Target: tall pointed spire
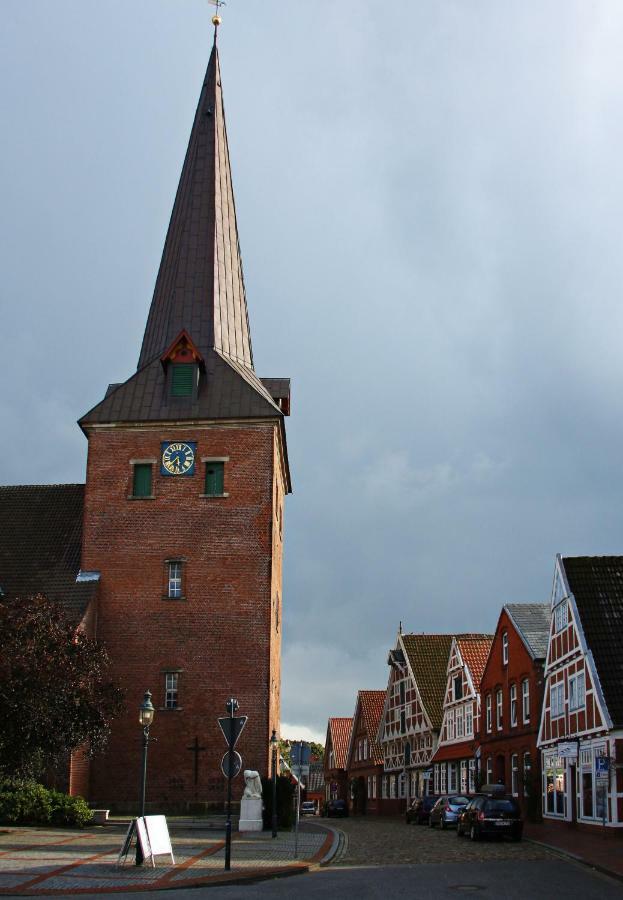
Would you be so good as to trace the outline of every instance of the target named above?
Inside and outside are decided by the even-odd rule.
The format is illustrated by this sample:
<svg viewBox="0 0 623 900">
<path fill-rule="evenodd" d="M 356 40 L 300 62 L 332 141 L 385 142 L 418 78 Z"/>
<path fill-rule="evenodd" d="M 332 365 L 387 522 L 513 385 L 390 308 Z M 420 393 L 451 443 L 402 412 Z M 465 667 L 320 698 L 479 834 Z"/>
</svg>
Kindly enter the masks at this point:
<svg viewBox="0 0 623 900">
<path fill-rule="evenodd" d="M 161 355 L 182 331 L 186 330 L 201 353 L 214 349 L 230 360 L 249 369 L 254 367 L 238 235 L 227 139 L 215 25 L 215 37 L 196 113 L 167 235 L 146 327 L 138 365 L 139 369 Z"/>
</svg>

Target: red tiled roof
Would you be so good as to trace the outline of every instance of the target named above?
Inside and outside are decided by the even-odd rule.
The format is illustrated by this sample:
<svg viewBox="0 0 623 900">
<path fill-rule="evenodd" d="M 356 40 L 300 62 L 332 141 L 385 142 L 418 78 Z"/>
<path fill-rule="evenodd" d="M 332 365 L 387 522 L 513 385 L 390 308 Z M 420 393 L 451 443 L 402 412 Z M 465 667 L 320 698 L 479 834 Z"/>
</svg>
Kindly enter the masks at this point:
<svg viewBox="0 0 623 900">
<path fill-rule="evenodd" d="M 463 742 L 440 746 L 435 753 L 431 760 L 431 764 L 446 761 L 458 760 L 473 757 L 476 747 L 475 741 L 463 741 Z"/>
<path fill-rule="evenodd" d="M 467 635 L 457 635 L 457 644 L 464 663 L 470 669 L 475 690 L 478 692 L 493 640 L 494 635 L 479 634 L 471 634 Z"/>
<path fill-rule="evenodd" d="M 384 759 L 382 750 L 376 741 L 376 737 L 379 727 L 384 707 L 386 692 L 385 690 L 360 690 L 358 695 L 361 706 L 360 714 L 365 726 L 371 746 L 373 759 L 377 763 L 383 763 Z"/>
<path fill-rule="evenodd" d="M 342 769 L 346 768 L 348 750 L 353 721 L 353 717 L 343 718 L 333 717 L 329 719 L 329 733 L 335 761 L 335 768 Z"/>
</svg>

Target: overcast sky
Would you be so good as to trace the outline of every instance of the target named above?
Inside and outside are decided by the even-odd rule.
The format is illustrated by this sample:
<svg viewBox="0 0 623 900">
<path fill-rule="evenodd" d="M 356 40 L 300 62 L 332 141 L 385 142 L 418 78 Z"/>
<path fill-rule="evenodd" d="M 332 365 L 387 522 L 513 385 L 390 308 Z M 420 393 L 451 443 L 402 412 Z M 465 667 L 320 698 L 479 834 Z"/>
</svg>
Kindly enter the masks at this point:
<svg viewBox="0 0 623 900">
<path fill-rule="evenodd" d="M 219 40 L 233 174 L 257 374 L 292 377 L 292 416 L 287 422 L 294 491 L 287 504 L 285 525 L 283 719 L 290 731 L 324 735 L 328 715 L 352 715 L 356 690 L 386 687 L 386 658 L 399 624 L 412 631 L 493 631 L 502 603 L 548 601 L 556 554 L 622 553 L 622 415 L 623 5 L 617 0 L 489 0 L 334 0 L 330 3 L 229 0 Z M 108 382 L 123 381 L 134 371 L 168 222 L 210 46 L 212 8 L 203 0 L 3 0 L 0 39 L 0 245 L 2 480 L 6 484 L 84 481 L 87 444 L 74 421 L 102 397 Z"/>
</svg>

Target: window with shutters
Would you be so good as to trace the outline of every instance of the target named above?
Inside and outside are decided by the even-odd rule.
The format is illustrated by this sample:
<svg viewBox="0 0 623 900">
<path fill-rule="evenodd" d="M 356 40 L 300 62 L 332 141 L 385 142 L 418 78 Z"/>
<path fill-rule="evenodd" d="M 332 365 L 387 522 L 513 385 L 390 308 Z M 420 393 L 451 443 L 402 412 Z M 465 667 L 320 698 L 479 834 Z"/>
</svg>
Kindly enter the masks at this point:
<svg viewBox="0 0 623 900">
<path fill-rule="evenodd" d="M 225 463 L 229 461 L 228 457 L 213 458 L 209 457 L 202 457 L 202 461 L 205 465 L 205 469 L 204 492 L 201 496 L 208 497 L 227 497 L 229 496 L 225 489 Z"/>
<path fill-rule="evenodd" d="M 197 367 L 194 363 L 174 363 L 171 367 L 171 396 L 176 397 L 183 397 L 192 396 L 195 388 Z"/>
<path fill-rule="evenodd" d="M 136 462 L 132 464 L 132 498 L 152 498 L 152 462 Z"/>
</svg>

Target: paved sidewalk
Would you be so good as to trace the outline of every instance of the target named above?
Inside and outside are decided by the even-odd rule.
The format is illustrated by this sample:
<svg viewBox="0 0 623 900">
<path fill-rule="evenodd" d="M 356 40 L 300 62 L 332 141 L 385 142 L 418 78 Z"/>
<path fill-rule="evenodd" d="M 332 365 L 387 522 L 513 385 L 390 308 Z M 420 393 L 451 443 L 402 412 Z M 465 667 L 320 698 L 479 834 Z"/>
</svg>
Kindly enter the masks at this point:
<svg viewBox="0 0 623 900">
<path fill-rule="evenodd" d="M 282 831 L 274 841 L 267 832 L 233 836 L 230 873 L 224 872 L 224 834 L 177 828 L 171 832 L 175 866 L 171 866 L 170 857 L 157 857 L 155 869 L 149 862 L 138 868 L 129 857 L 124 867 L 117 867 L 117 859 L 125 834 L 125 829 L 112 827 L 91 828 L 86 831 L 21 827 L 0 829 L 0 895 L 26 896 L 86 894 L 178 888 L 244 879 L 286 875 L 308 870 L 312 866 L 328 860 L 337 847 L 337 838 L 334 832 L 315 825 L 304 825 L 299 833 L 298 854 L 294 855 L 294 834 Z"/>
<path fill-rule="evenodd" d="M 601 871 L 623 880 L 623 836 L 617 836 L 607 829 L 605 833 L 593 833 L 566 826 L 562 823 L 545 822 L 541 824 L 526 823 L 524 827 L 525 838 L 572 857 Z"/>
</svg>

